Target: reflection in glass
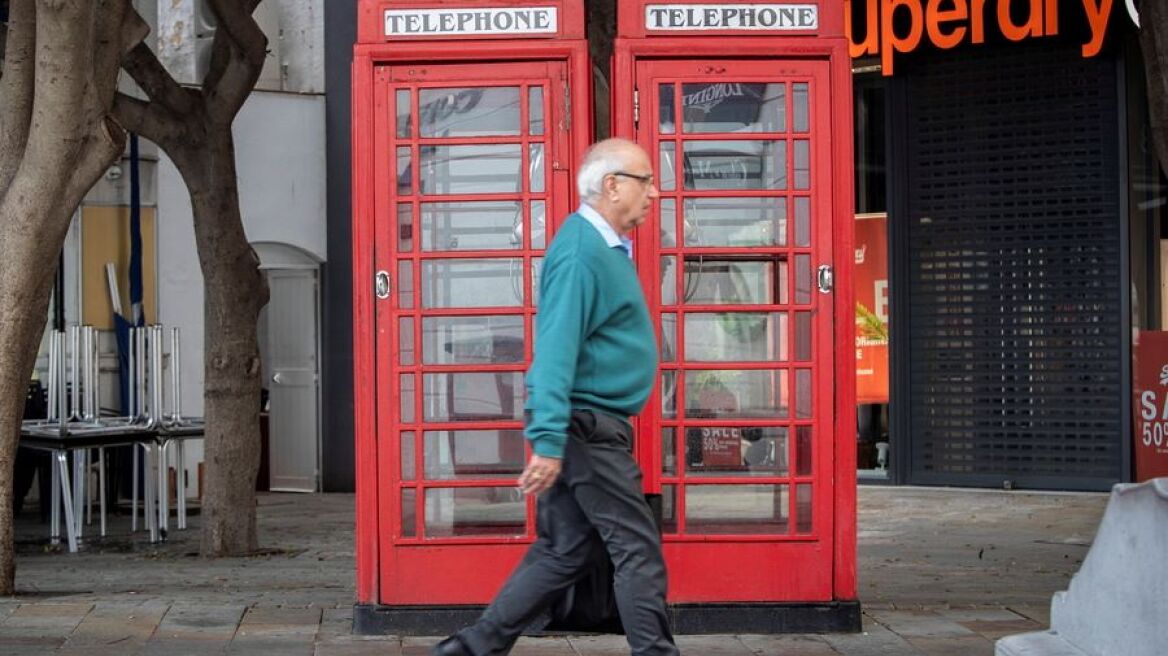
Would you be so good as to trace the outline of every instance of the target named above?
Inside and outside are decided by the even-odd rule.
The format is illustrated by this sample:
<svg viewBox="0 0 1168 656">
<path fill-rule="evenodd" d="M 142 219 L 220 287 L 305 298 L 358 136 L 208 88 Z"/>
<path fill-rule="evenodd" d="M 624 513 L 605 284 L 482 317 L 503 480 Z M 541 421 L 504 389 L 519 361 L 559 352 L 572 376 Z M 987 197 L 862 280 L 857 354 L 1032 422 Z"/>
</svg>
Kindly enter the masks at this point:
<svg viewBox="0 0 1168 656">
<path fill-rule="evenodd" d="M 661 84 L 658 86 L 659 94 L 659 119 L 658 132 L 663 135 L 674 134 L 675 130 L 675 119 L 674 115 L 675 111 L 674 84 Z"/>
<path fill-rule="evenodd" d="M 663 256 L 661 259 L 661 299 L 662 305 L 674 305 L 677 301 L 677 277 L 676 256 Z"/>
<path fill-rule="evenodd" d="M 685 263 L 684 297 L 686 303 L 695 305 L 758 304 L 781 304 L 786 302 L 784 287 L 780 282 L 786 275 L 786 262 L 778 255 L 733 259 L 729 257 L 711 257 L 687 255 Z"/>
<path fill-rule="evenodd" d="M 522 420 L 525 391 L 522 372 L 486 372 L 480 373 L 454 373 L 424 374 L 424 392 L 425 422 L 443 421 L 459 422 L 465 421 Z"/>
<path fill-rule="evenodd" d="M 788 415 L 788 395 L 787 370 L 692 370 L 685 372 L 685 417 L 698 419 L 733 418 L 768 418 Z"/>
<path fill-rule="evenodd" d="M 423 364 L 454 365 L 518 363 L 524 361 L 524 332 L 523 317 L 516 315 L 497 316 L 445 317 L 427 317 L 423 319 Z"/>
<path fill-rule="evenodd" d="M 662 473 L 665 475 L 675 475 L 677 470 L 676 467 L 676 452 L 675 429 L 671 427 L 663 427 L 661 430 L 662 450 Z"/>
<path fill-rule="evenodd" d="M 530 189 L 534 193 L 542 193 L 545 187 L 544 147 L 542 143 L 532 143 L 529 147 L 530 151 L 529 155 Z"/>
<path fill-rule="evenodd" d="M 412 488 L 405 488 L 401 490 L 401 537 L 417 537 L 416 518 L 416 490 Z"/>
<path fill-rule="evenodd" d="M 811 312 L 796 312 L 794 329 L 795 337 L 795 350 L 794 359 L 798 361 L 807 361 L 811 359 L 812 329 Z"/>
<path fill-rule="evenodd" d="M 528 88 L 529 96 L 528 104 L 529 122 L 529 133 L 534 136 L 540 136 L 544 134 L 544 113 L 543 90 L 543 86 L 534 86 Z"/>
<path fill-rule="evenodd" d="M 801 133 L 805 133 L 809 131 L 809 86 L 807 83 L 796 83 L 792 85 L 793 107 L 793 124 L 794 132 Z"/>
<path fill-rule="evenodd" d="M 810 189 L 810 143 L 806 140 L 796 140 L 794 143 L 794 189 L 799 190 L 805 190 Z"/>
<path fill-rule="evenodd" d="M 439 480 L 497 478 L 513 479 L 518 477 L 525 465 L 525 441 L 522 430 L 457 430 L 453 431 L 425 431 L 424 436 L 424 466 L 425 478 L 429 480 Z"/>
<path fill-rule="evenodd" d="M 686 485 L 685 490 L 686 527 L 689 534 L 777 534 L 786 533 L 788 529 L 788 485 L 751 484 L 747 485 Z"/>
<path fill-rule="evenodd" d="M 797 304 L 809 304 L 811 301 L 812 274 L 811 273 L 811 259 L 810 255 L 804 254 L 797 254 L 794 259 L 795 286 L 794 301 Z"/>
<path fill-rule="evenodd" d="M 684 205 L 684 227 L 687 247 L 739 247 L 784 245 L 786 241 L 787 211 L 786 198 L 761 197 L 727 198 L 687 198 Z M 664 200 L 662 203 L 664 220 Z"/>
<path fill-rule="evenodd" d="M 458 488 L 430 488 L 425 491 L 425 533 L 428 538 L 493 536 L 523 536 L 526 530 L 526 502 L 521 492 L 515 487 L 462 487 Z"/>
<path fill-rule="evenodd" d="M 423 289 L 423 306 L 427 308 L 460 308 L 521 306 L 523 299 L 523 273 L 522 258 L 502 259 L 446 259 L 424 260 L 422 264 L 422 278 L 425 282 Z"/>
<path fill-rule="evenodd" d="M 409 138 L 412 133 L 411 106 L 410 105 L 410 91 L 407 89 L 401 89 L 396 91 L 395 98 L 396 96 L 396 135 L 400 138 Z"/>
<path fill-rule="evenodd" d="M 533 306 L 538 307 L 539 301 L 540 279 L 542 272 L 544 257 L 533 257 L 531 260 L 531 274 L 532 280 L 531 285 L 533 300 Z"/>
<path fill-rule="evenodd" d="M 398 246 L 399 252 L 406 253 L 412 251 L 413 247 L 413 234 L 414 226 L 413 207 L 411 203 L 400 203 L 397 205 L 398 225 Z"/>
<path fill-rule="evenodd" d="M 786 360 L 787 328 L 787 315 L 780 313 L 761 313 L 728 312 L 724 313 L 685 314 L 685 359 L 690 362 L 765 362 Z M 663 315 L 663 333 L 667 316 L 672 319 L 672 315 Z"/>
<path fill-rule="evenodd" d="M 809 476 L 812 472 L 812 447 L 812 426 L 797 426 L 796 431 L 796 475 L 801 476 Z"/>
<path fill-rule="evenodd" d="M 414 326 L 414 322 L 412 317 L 399 317 L 398 336 L 398 343 L 399 363 L 406 366 L 414 364 L 415 343 Z"/>
<path fill-rule="evenodd" d="M 414 432 L 410 431 L 401 433 L 401 479 L 404 481 L 412 481 L 415 477 L 415 469 L 416 465 L 415 456 L 415 437 Z"/>
<path fill-rule="evenodd" d="M 519 144 L 483 144 L 456 146 L 422 146 L 421 151 L 421 193 L 429 194 L 515 193 L 521 191 L 522 177 L 522 165 L 521 148 Z"/>
<path fill-rule="evenodd" d="M 398 307 L 401 309 L 412 309 L 414 298 L 414 287 L 412 262 L 408 260 L 399 261 L 399 268 L 396 293 L 398 298 Z"/>
<path fill-rule="evenodd" d="M 782 427 L 690 427 L 685 430 L 685 456 L 686 472 L 693 476 L 779 476 L 787 474 L 787 450 L 788 436 L 787 429 Z"/>
<path fill-rule="evenodd" d="M 665 313 L 661 315 L 661 362 L 675 362 L 677 354 L 677 315 L 673 313 Z M 692 360 L 693 358 L 687 354 L 687 359 Z"/>
<path fill-rule="evenodd" d="M 811 214 L 810 207 L 811 199 L 808 197 L 797 197 L 794 199 L 795 221 L 795 241 L 794 245 L 797 247 L 810 247 L 811 235 L 810 218 Z"/>
<path fill-rule="evenodd" d="M 774 190 L 786 188 L 786 141 L 745 141 L 686 141 L 683 146 L 685 188 L 695 190 Z"/>
<path fill-rule="evenodd" d="M 413 373 L 408 373 L 399 375 L 399 414 L 401 423 L 406 424 L 415 422 L 415 381 Z"/>
<path fill-rule="evenodd" d="M 801 534 L 810 533 L 812 530 L 812 484 L 798 484 L 796 487 L 796 532 Z"/>
<path fill-rule="evenodd" d="M 516 227 L 521 219 L 521 203 L 513 201 L 458 201 L 454 202 L 426 203 L 421 204 L 422 250 L 429 251 L 487 250 L 522 248 L 522 242 L 518 240 Z"/>
<path fill-rule="evenodd" d="M 534 249 L 544 249 L 546 245 L 545 201 L 540 200 L 531 202 L 530 216 L 531 218 L 531 247 Z"/>
<path fill-rule="evenodd" d="M 660 213 L 660 244 L 661 248 L 674 248 L 677 246 L 676 231 L 676 201 L 672 198 L 668 199 L 662 199 L 659 201 Z"/>
<path fill-rule="evenodd" d="M 421 89 L 419 93 L 419 106 L 421 137 L 509 136 L 520 134 L 520 107 L 518 87 L 487 87 L 483 88 L 469 88 Z"/>
<path fill-rule="evenodd" d="M 676 534 L 678 530 L 677 495 L 677 486 L 670 484 L 662 485 L 662 532 L 666 534 Z"/>
<path fill-rule="evenodd" d="M 671 370 L 661 371 L 661 389 L 662 417 L 665 419 L 673 419 L 677 417 L 676 398 L 677 373 Z"/>
<path fill-rule="evenodd" d="M 794 389 L 795 401 L 795 417 L 798 419 L 806 419 L 812 417 L 813 400 L 812 379 L 812 373 L 810 369 L 797 369 L 795 372 L 795 385 Z"/>
<path fill-rule="evenodd" d="M 662 191 L 671 191 L 675 189 L 676 184 L 675 147 L 675 143 L 671 141 L 661 142 L 659 147 L 658 188 Z"/>
<path fill-rule="evenodd" d="M 404 195 L 408 195 L 412 193 L 412 152 L 411 147 L 405 146 L 396 148 L 397 154 L 397 167 L 396 171 L 397 179 L 397 189 L 399 194 Z"/>
<path fill-rule="evenodd" d="M 691 133 L 734 132 L 748 133 L 755 132 L 780 132 L 785 130 L 786 88 L 784 83 L 707 82 L 682 85 L 682 106 L 684 118 L 684 132 Z"/>
</svg>

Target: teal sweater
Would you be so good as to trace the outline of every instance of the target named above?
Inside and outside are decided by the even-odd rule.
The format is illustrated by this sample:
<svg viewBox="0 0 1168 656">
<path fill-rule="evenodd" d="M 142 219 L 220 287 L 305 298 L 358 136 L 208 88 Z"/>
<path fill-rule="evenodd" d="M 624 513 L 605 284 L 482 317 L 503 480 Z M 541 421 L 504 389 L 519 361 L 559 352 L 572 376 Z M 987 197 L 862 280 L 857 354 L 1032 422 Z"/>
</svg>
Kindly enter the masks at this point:
<svg viewBox="0 0 1168 656">
<path fill-rule="evenodd" d="M 623 248 L 610 248 L 597 229 L 577 213 L 565 221 L 547 251 L 541 278 L 534 359 L 526 377 L 528 418 L 525 433 L 537 455 L 562 458 L 572 408 L 594 409 L 625 417 L 640 413 L 652 388 L 657 365 L 657 348 L 655 335 L 635 269 Z"/>
</svg>

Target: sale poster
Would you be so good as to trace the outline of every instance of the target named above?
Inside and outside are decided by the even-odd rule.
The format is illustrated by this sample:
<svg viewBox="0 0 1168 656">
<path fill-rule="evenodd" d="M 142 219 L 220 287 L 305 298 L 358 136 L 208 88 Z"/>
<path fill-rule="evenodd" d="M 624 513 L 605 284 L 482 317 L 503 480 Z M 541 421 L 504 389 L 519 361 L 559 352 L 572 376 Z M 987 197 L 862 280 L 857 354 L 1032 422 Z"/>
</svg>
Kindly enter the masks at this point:
<svg viewBox="0 0 1168 656">
<path fill-rule="evenodd" d="M 1159 477 L 1168 476 L 1168 331 L 1140 331 L 1133 343 L 1133 390 L 1134 452 L 1136 481 L 1140 482 Z"/>
<path fill-rule="evenodd" d="M 856 364 L 857 404 L 887 403 L 889 398 L 889 332 L 887 218 L 884 213 L 856 216 L 855 231 Z"/>
</svg>

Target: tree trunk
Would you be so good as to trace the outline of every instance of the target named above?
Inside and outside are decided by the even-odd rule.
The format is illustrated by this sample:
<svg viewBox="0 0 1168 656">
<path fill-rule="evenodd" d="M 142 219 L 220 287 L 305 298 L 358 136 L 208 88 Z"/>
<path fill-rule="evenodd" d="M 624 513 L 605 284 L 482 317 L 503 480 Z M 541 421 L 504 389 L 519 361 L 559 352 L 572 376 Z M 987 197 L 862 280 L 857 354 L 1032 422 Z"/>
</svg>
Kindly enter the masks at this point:
<svg viewBox="0 0 1168 656">
<path fill-rule="evenodd" d="M 1140 40 L 1145 68 L 1150 123 L 1155 150 L 1163 172 L 1168 170 L 1168 8 L 1163 0 L 1154 0 L 1140 4 Z"/>
<path fill-rule="evenodd" d="M 260 261 L 247 239 L 240 214 L 233 139 L 229 125 L 220 129 L 208 129 L 205 147 L 181 147 L 182 152 L 173 154 L 191 193 L 197 248 L 204 278 L 205 300 L 205 457 L 207 464 L 202 511 L 201 554 L 209 556 L 249 553 L 257 548 L 255 484 L 260 462 L 261 443 L 259 426 L 261 371 L 256 329 L 260 310 L 268 302 L 268 286 L 258 267 Z"/>
</svg>

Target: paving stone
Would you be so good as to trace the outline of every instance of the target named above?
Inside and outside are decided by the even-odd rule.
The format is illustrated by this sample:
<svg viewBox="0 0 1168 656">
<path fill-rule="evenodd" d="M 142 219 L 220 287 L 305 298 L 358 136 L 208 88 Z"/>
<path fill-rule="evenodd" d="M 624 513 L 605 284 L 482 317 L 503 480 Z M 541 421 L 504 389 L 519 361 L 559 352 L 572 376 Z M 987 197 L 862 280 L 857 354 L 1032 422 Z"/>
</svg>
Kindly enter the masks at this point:
<svg viewBox="0 0 1168 656">
<path fill-rule="evenodd" d="M 862 633 L 826 634 L 820 637 L 841 654 L 848 656 L 913 656 L 923 654 L 920 650 L 912 646 L 903 638 L 882 625 L 865 617 Z"/>
<path fill-rule="evenodd" d="M 118 649 L 124 654 L 141 647 L 151 637 L 169 607 L 155 602 L 144 604 L 97 604 L 69 636 L 62 650 L 63 653 L 88 654 L 108 647 Z"/>
<path fill-rule="evenodd" d="M 402 656 L 401 643 L 395 640 L 378 642 L 370 641 L 354 641 L 317 643 L 314 656 Z"/>
<path fill-rule="evenodd" d="M 754 652 L 735 636 L 729 635 L 680 635 L 675 637 L 675 642 L 683 654 L 699 654 L 711 656 L 754 656 Z"/>
<path fill-rule="evenodd" d="M 624 635 L 595 635 L 593 636 L 581 636 L 569 638 L 569 643 L 580 656 L 628 656 L 629 648 Z"/>
<path fill-rule="evenodd" d="M 1050 603 L 1042 605 L 1013 605 L 1009 606 L 1010 610 L 1039 624 L 1042 630 L 1048 629 L 1050 625 Z"/>
<path fill-rule="evenodd" d="M 957 622 L 966 622 L 985 621 L 989 622 L 1000 621 L 1014 621 L 1025 619 L 1017 613 L 1007 608 L 974 608 L 960 609 L 954 608 L 952 609 L 939 609 L 932 611 L 939 615 Z"/>
<path fill-rule="evenodd" d="M 21 638 L 58 638 L 63 639 L 73 632 L 92 608 L 93 604 L 73 604 L 34 603 L 30 604 L 22 604 L 12 611 L 0 624 L 0 635 Z"/>
<path fill-rule="evenodd" d="M 880 610 L 866 614 L 896 633 L 907 638 L 916 637 L 951 637 L 970 636 L 975 635 L 972 631 L 954 621 L 930 611 L 886 611 Z"/>
<path fill-rule="evenodd" d="M 352 630 L 353 614 L 352 607 L 343 609 L 323 609 L 318 634 L 318 640 L 329 640 L 335 638 L 353 636 Z"/>
<path fill-rule="evenodd" d="M 980 636 L 966 636 L 964 637 L 930 637 L 908 638 L 909 642 L 929 656 L 994 656 L 994 642 Z"/>
<path fill-rule="evenodd" d="M 757 635 L 742 635 L 737 638 L 749 649 L 749 653 L 758 656 L 768 656 L 779 654 L 786 656 L 838 656 L 838 652 L 821 636 Z"/>
<path fill-rule="evenodd" d="M 960 622 L 963 626 L 988 639 L 995 641 L 1003 637 L 1016 634 L 1040 631 L 1045 629 L 1035 621 L 1020 617 L 1015 621 Z"/>
<path fill-rule="evenodd" d="M 305 639 L 280 639 L 268 637 L 237 638 L 229 644 L 226 653 L 230 656 L 266 656 L 278 654 L 282 656 L 313 656 L 315 652 L 314 642 L 311 638 Z"/>
<path fill-rule="evenodd" d="M 310 625 L 316 628 L 320 623 L 323 609 L 319 608 L 256 607 L 248 608 L 240 625 L 260 624 L 283 625 Z"/>
</svg>

